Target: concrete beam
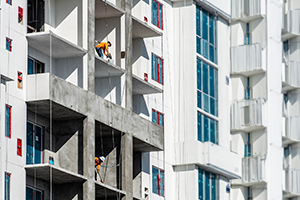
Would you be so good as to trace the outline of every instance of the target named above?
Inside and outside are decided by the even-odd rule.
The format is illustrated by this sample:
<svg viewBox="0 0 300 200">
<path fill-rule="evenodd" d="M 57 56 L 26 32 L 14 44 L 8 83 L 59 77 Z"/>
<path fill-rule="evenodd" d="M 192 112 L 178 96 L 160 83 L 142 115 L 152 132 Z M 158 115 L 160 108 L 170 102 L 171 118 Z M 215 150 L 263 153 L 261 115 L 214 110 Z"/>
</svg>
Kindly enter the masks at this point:
<svg viewBox="0 0 300 200">
<path fill-rule="evenodd" d="M 133 138 L 131 134 L 130 134 L 127 133 L 122 136 L 121 144 L 122 162 L 122 190 L 126 191 L 126 196 L 123 198 L 121 199 L 126 200 L 132 200 L 133 198 Z"/>
<path fill-rule="evenodd" d="M 164 146 L 164 128 L 144 118 L 143 118 L 129 110 L 115 104 L 98 96 L 93 93 L 76 86 L 54 75 L 47 73 L 42 74 L 32 75 L 27 76 L 28 87 L 33 88 L 27 92 L 27 104 L 36 104 L 42 102 L 46 102 L 50 100 L 55 103 L 52 105 L 58 104 L 75 112 L 80 113 L 85 116 L 91 116 L 96 120 L 119 131 L 126 133 L 130 133 L 133 137 L 138 139 L 145 144 L 145 146 L 148 150 L 155 151 L 163 150 Z M 40 106 L 41 111 L 42 113 L 42 109 L 49 110 L 46 106 Z M 144 146 L 139 145 L 140 150 Z"/>
<path fill-rule="evenodd" d="M 88 81 L 87 86 L 88 91 L 94 92 L 95 90 L 95 49 L 94 45 L 95 37 L 95 0 L 88 0 L 88 44 L 88 58 L 87 73 L 87 77 Z"/>
</svg>

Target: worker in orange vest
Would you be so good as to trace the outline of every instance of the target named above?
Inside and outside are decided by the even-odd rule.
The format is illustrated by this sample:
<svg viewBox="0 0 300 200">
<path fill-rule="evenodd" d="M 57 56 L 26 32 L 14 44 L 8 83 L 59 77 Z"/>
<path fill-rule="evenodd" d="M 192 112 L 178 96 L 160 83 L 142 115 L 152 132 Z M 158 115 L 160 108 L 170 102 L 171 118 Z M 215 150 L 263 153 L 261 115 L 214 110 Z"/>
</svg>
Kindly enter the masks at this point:
<svg viewBox="0 0 300 200">
<path fill-rule="evenodd" d="M 108 58 L 112 59 L 112 57 L 108 50 L 108 47 L 111 47 L 111 45 L 110 41 L 106 42 L 100 42 L 96 40 L 94 41 L 98 43 L 95 48 L 96 48 L 96 50 L 98 54 L 102 59 L 103 57 L 103 52 Z"/>
<path fill-rule="evenodd" d="M 95 157 L 95 168 L 100 177 L 102 184 L 103 182 L 103 181 L 100 174 L 100 168 L 101 164 L 105 161 L 105 157 L 101 156 L 102 157 L 97 158 L 99 157 Z"/>
</svg>

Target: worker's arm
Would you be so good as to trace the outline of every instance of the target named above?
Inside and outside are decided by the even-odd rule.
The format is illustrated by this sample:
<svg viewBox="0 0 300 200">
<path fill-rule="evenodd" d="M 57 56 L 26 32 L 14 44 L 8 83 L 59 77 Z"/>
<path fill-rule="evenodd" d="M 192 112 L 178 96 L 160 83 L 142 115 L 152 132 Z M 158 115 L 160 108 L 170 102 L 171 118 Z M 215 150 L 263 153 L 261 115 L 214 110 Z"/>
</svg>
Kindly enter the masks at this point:
<svg viewBox="0 0 300 200">
<path fill-rule="evenodd" d="M 109 53 L 108 48 L 108 44 L 106 42 L 104 50 L 104 54 L 107 56 L 111 54 Z"/>
</svg>

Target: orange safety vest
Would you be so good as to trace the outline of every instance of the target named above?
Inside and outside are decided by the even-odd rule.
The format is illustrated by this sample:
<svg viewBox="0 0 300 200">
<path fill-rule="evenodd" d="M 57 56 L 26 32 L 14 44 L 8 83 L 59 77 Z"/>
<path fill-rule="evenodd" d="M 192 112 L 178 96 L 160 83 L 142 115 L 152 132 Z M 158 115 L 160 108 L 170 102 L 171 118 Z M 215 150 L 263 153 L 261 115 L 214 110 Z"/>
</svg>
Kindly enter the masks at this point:
<svg viewBox="0 0 300 200">
<path fill-rule="evenodd" d="M 107 52 L 109 54 L 108 50 L 108 46 L 107 42 L 103 42 L 99 43 L 97 46 L 96 44 L 96 48 L 102 48 L 105 55 L 107 55 Z"/>
<path fill-rule="evenodd" d="M 95 157 L 95 166 L 99 172 L 101 164 L 100 162 L 100 159 L 97 157 Z"/>
</svg>

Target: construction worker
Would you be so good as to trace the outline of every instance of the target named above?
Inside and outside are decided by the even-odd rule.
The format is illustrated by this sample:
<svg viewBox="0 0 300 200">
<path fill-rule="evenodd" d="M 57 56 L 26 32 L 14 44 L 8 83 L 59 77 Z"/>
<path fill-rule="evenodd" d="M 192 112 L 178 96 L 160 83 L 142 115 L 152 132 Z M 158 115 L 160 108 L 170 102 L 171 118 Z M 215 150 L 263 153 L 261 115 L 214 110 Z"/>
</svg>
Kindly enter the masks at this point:
<svg viewBox="0 0 300 200">
<path fill-rule="evenodd" d="M 112 59 L 112 57 L 108 50 L 108 47 L 111 47 L 111 45 L 110 41 L 106 42 L 100 42 L 96 40 L 94 41 L 97 43 L 98 43 L 95 48 L 96 48 L 96 50 L 98 54 L 102 59 L 103 57 L 103 52 L 108 58 Z"/>
<path fill-rule="evenodd" d="M 102 183 L 103 181 L 100 174 L 100 168 L 101 164 L 105 161 L 105 157 L 101 156 L 102 157 L 97 158 L 99 157 L 95 157 L 95 169 L 100 177 L 101 181 Z"/>
</svg>

